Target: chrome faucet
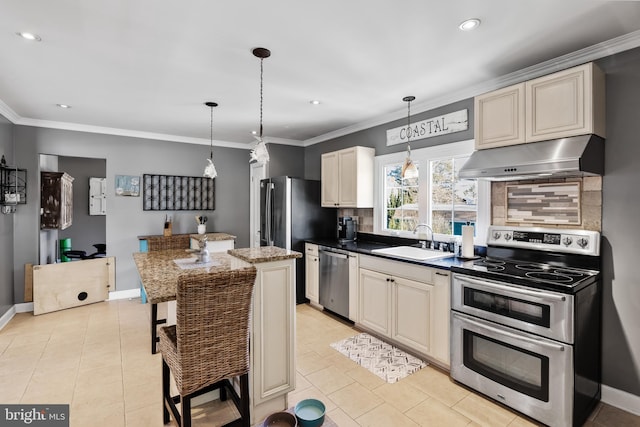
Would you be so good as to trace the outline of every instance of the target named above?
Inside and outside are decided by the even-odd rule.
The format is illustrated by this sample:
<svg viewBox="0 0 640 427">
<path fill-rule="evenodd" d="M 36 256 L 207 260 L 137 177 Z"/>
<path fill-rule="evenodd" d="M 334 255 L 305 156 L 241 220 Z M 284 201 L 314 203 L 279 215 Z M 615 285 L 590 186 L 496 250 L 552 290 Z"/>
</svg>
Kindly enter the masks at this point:
<svg viewBox="0 0 640 427">
<path fill-rule="evenodd" d="M 417 224 L 413 231 L 413 234 L 416 234 L 418 229 L 421 227 L 425 227 L 429 229 L 431 233 L 431 245 L 433 248 L 433 230 L 429 225 L 424 223 L 419 223 L 421 224 Z M 421 245 L 422 248 L 425 249 L 427 248 L 426 241 L 420 241 Z"/>
</svg>

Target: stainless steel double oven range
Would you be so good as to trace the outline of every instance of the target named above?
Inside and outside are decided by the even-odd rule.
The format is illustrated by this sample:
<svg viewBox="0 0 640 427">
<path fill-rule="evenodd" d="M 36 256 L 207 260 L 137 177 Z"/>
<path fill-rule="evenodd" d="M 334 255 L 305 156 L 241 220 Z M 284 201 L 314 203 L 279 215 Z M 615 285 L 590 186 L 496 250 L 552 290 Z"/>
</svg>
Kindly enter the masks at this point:
<svg viewBox="0 0 640 427">
<path fill-rule="evenodd" d="M 452 268 L 451 375 L 453 379 L 547 425 L 558 426 L 582 425 L 600 399 L 601 361 L 601 322 L 600 233 L 590 231 L 492 226 L 489 230 L 486 258 L 466 262 L 461 266 Z"/>
</svg>

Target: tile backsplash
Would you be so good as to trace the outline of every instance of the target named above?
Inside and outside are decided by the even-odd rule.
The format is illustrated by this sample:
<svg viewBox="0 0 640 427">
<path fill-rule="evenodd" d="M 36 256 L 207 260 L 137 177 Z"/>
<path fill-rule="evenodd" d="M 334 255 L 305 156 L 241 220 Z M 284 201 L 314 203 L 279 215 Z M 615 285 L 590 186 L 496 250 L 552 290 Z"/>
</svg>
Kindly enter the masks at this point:
<svg viewBox="0 0 640 427">
<path fill-rule="evenodd" d="M 357 225 L 357 232 L 369 233 L 373 233 L 373 208 L 338 208 L 338 216 L 349 216 L 353 218 Z"/>
<path fill-rule="evenodd" d="M 582 229 L 596 231 L 601 231 L 602 209 L 602 177 L 597 176 L 593 177 L 535 180 L 504 182 L 492 182 L 492 225 L 541 226 L 540 222 L 544 222 L 543 226 L 547 228 L 553 228 Z M 507 187 L 513 185 L 555 183 L 572 183 L 575 182 L 580 183 L 579 208 L 580 224 L 551 224 L 559 215 L 554 216 L 553 211 L 549 212 L 549 221 L 525 222 L 509 222 L 507 207 Z M 538 194 L 532 194 L 530 202 L 541 204 L 552 203 L 544 197 L 555 197 L 551 194 L 547 196 Z M 538 215 L 545 216 L 544 210 L 539 210 Z"/>
</svg>

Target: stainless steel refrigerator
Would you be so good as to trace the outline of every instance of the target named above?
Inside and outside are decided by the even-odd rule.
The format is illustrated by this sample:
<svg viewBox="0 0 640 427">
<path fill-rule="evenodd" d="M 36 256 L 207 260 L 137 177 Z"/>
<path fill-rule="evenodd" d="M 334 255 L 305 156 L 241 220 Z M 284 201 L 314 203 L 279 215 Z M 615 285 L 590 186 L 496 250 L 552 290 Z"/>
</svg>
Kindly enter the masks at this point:
<svg viewBox="0 0 640 427">
<path fill-rule="evenodd" d="M 333 208 L 321 208 L 320 181 L 307 180 L 285 176 L 281 176 L 261 180 L 260 187 L 261 218 L 260 223 L 260 246 L 275 246 L 296 251 L 304 254 L 304 245 L 306 239 L 336 239 L 337 209 Z M 308 302 L 305 296 L 305 257 L 296 259 L 296 303 Z"/>
</svg>

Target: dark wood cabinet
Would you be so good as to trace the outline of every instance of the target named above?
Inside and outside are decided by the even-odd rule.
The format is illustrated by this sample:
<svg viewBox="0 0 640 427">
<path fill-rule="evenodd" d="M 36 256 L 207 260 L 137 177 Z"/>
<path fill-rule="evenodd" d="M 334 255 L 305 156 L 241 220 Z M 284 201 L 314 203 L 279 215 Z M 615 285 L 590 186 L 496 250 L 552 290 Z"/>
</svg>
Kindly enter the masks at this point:
<svg viewBox="0 0 640 427">
<path fill-rule="evenodd" d="M 64 172 L 41 172 L 41 214 L 40 229 L 58 229 L 63 230 L 71 226 L 72 222 L 73 204 L 73 189 L 72 185 L 74 178 Z"/>
</svg>

